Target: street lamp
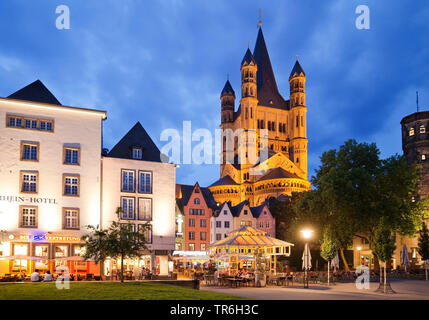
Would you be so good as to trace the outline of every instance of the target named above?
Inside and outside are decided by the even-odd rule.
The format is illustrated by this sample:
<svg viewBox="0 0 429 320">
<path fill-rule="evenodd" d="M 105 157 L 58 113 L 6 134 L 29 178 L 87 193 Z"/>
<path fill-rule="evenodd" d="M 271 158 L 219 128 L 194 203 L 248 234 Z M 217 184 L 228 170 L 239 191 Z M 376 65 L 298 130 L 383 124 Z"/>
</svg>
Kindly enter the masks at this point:
<svg viewBox="0 0 429 320">
<path fill-rule="evenodd" d="M 305 240 L 306 240 L 304 250 L 303 256 L 304 270 L 304 288 L 308 288 L 309 286 L 308 272 L 310 268 L 311 259 L 310 252 L 308 244 L 308 240 L 312 237 L 313 231 L 314 230 L 307 229 L 303 229 L 305 230 L 301 230 L 302 235 Z"/>
<path fill-rule="evenodd" d="M 362 248 L 359 246 L 356 248 L 358 251 L 358 264 L 359 262 L 358 266 L 361 265 L 361 257 L 360 252 Z"/>
</svg>

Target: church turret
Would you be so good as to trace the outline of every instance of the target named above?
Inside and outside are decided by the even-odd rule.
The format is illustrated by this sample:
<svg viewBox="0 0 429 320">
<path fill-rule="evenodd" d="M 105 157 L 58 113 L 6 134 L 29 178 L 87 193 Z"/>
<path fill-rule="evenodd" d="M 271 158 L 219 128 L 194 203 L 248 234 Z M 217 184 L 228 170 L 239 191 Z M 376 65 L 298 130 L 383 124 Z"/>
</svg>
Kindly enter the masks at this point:
<svg viewBox="0 0 429 320">
<path fill-rule="evenodd" d="M 298 60 L 297 60 L 293 68 L 289 78 L 290 88 L 290 134 L 291 140 L 290 157 L 296 165 L 304 171 L 307 178 L 307 142 L 308 144 L 306 129 L 306 113 L 307 111 L 305 97 L 305 89 L 306 75 Z"/>
<path fill-rule="evenodd" d="M 221 123 L 233 122 L 233 117 L 235 101 L 235 93 L 229 81 L 228 79 L 221 93 Z"/>
</svg>

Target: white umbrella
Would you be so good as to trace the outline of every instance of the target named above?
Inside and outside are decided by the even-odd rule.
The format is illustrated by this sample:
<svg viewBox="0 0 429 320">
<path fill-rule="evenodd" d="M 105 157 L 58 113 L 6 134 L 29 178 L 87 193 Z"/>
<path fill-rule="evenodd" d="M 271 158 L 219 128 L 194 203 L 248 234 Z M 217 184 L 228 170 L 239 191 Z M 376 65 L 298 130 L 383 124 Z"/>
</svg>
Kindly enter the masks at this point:
<svg viewBox="0 0 429 320">
<path fill-rule="evenodd" d="M 407 247 L 404 243 L 400 258 L 401 260 L 401 265 L 405 266 L 405 271 L 407 271 L 407 265 L 409 265 L 409 261 Z"/>
<path fill-rule="evenodd" d="M 331 263 L 331 267 L 335 269 L 333 270 L 336 271 L 336 269 L 339 269 L 339 258 L 338 251 L 337 251 L 335 256 L 332 260 Z"/>
<path fill-rule="evenodd" d="M 305 245 L 305 246 L 302 258 L 302 269 L 307 270 L 311 269 L 312 265 L 311 260 L 311 255 L 310 250 L 307 242 Z"/>
</svg>

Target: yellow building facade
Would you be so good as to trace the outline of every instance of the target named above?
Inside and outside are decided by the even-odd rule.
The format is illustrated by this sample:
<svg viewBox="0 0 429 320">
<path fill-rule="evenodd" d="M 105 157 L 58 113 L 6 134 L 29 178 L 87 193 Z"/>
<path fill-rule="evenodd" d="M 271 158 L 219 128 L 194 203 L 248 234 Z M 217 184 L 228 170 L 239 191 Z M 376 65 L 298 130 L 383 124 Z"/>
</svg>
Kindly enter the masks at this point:
<svg viewBox="0 0 429 320">
<path fill-rule="evenodd" d="M 306 115 L 307 111 L 305 90 L 306 74 L 297 59 L 289 78 L 290 91 L 289 99 L 285 100 L 279 92 L 274 75 L 264 37 L 260 26 L 253 54 L 248 48 L 245 54 L 240 67 L 241 77 L 241 94 L 238 109 L 235 110 L 236 95 L 231 84 L 228 79 L 220 96 L 221 105 L 222 150 L 220 156 L 220 179 L 208 187 L 219 204 L 230 200 L 233 206 L 247 199 L 252 207 L 259 205 L 268 198 L 289 195 L 293 192 L 302 192 L 310 189 L 307 167 L 307 144 Z"/>
</svg>

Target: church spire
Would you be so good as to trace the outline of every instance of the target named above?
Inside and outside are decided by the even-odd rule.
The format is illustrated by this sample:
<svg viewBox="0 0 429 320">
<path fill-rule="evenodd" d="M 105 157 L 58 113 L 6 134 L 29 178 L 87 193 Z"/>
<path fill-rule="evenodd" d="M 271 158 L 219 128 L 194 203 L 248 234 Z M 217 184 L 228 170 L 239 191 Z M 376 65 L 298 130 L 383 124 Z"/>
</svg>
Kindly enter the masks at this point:
<svg viewBox="0 0 429 320">
<path fill-rule="evenodd" d="M 286 109 L 287 108 L 286 103 L 282 96 L 280 94 L 278 90 L 275 78 L 270 59 L 261 27 L 259 27 L 258 34 L 254 50 L 253 56 L 257 64 L 258 69 L 257 74 L 257 84 L 258 98 L 261 105 L 278 107 Z"/>
</svg>

